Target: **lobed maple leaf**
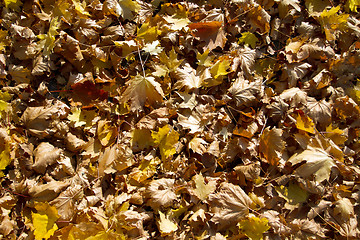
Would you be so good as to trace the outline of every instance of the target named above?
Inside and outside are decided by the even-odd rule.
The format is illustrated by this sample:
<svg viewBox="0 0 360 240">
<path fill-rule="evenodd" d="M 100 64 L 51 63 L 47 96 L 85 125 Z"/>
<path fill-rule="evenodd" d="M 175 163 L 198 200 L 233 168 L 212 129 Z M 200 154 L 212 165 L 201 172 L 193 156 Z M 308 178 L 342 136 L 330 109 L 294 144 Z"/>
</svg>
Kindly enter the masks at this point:
<svg viewBox="0 0 360 240">
<path fill-rule="evenodd" d="M 138 74 L 129 81 L 127 83 L 128 86 L 121 96 L 121 100 L 124 104 L 130 101 L 130 111 L 141 111 L 145 103 L 152 104 L 162 102 L 164 95 L 163 91 L 160 84 L 152 77 L 150 76 L 145 77 Z"/>
<path fill-rule="evenodd" d="M 169 125 L 165 125 L 164 127 L 160 128 L 158 132 L 152 131 L 151 135 L 153 139 L 155 145 L 159 147 L 161 155 L 163 160 L 167 159 L 176 153 L 176 149 L 174 145 L 178 142 L 179 137 L 179 133 L 172 129 L 170 129 Z"/>
</svg>

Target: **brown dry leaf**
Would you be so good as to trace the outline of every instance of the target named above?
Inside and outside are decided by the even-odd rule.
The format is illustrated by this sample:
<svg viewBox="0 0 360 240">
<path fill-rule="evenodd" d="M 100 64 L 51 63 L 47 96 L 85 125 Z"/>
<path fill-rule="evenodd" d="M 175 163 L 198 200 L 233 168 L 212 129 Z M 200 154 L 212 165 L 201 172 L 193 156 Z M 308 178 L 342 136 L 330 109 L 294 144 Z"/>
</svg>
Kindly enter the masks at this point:
<svg viewBox="0 0 360 240">
<path fill-rule="evenodd" d="M 145 103 L 152 104 L 162 102 L 164 95 L 163 91 L 160 84 L 152 77 L 149 76 L 145 77 L 138 74 L 130 80 L 127 84 L 128 85 L 125 91 L 123 92 L 121 100 L 124 104 L 130 101 L 130 111 L 141 111 Z"/>
<path fill-rule="evenodd" d="M 267 127 L 263 132 L 261 136 L 260 135 L 259 150 L 260 152 L 265 161 L 272 165 L 277 166 L 281 158 L 282 153 L 285 149 L 285 143 L 282 139 L 283 130 L 282 129 L 274 128 L 270 130 L 270 127 Z"/>
<path fill-rule="evenodd" d="M 252 204 L 252 201 L 248 195 L 238 186 L 234 185 L 230 183 L 222 182 L 219 188 L 219 192 L 215 193 L 209 195 L 208 200 L 210 204 L 210 211 L 214 214 L 211 221 L 217 225 L 217 230 L 222 230 L 236 224 L 240 220 L 246 217 L 249 212 L 249 209 Z"/>
<path fill-rule="evenodd" d="M 162 178 L 158 180 L 153 180 L 149 185 L 147 189 L 148 193 L 150 197 L 149 204 L 153 209 L 158 209 L 161 207 L 165 208 L 169 207 L 173 205 L 175 200 L 179 197 L 177 195 L 175 192 L 175 179 Z"/>
<path fill-rule="evenodd" d="M 50 123 L 52 119 L 59 119 L 66 117 L 70 109 L 67 105 L 59 101 L 55 101 L 54 105 L 49 104 L 48 106 L 38 107 L 28 107 L 24 112 L 21 118 L 21 120 L 29 131 L 32 134 L 40 138 L 43 138 L 51 133 L 51 129 L 49 129 Z"/>
<path fill-rule="evenodd" d="M 34 151 L 35 162 L 32 166 L 33 169 L 37 172 L 41 174 L 44 174 L 46 170 L 47 166 L 51 165 L 57 162 L 60 158 L 60 156 L 63 151 L 64 150 L 55 147 L 51 144 L 47 142 L 43 142 L 39 144 L 39 145 Z"/>
<path fill-rule="evenodd" d="M 250 9 L 250 10 L 247 14 L 248 20 L 248 24 L 250 24 L 254 31 L 258 31 L 259 34 L 264 34 L 269 32 L 270 28 L 270 23 L 271 17 L 268 12 L 267 12 L 259 5 Z"/>
<path fill-rule="evenodd" d="M 222 26 L 223 24 L 222 22 L 216 21 L 210 21 L 212 22 L 207 22 L 193 23 L 187 26 L 194 31 L 191 33 L 196 37 L 205 42 L 206 44 L 203 49 L 204 51 L 207 50 L 212 50 L 219 46 L 219 47 L 223 48 L 226 42 L 226 35 L 224 30 Z"/>
<path fill-rule="evenodd" d="M 231 71 L 236 71 L 239 65 L 243 72 L 244 72 L 244 76 L 251 80 L 252 76 L 252 68 L 255 62 L 256 51 L 246 46 L 243 48 L 238 48 L 230 53 L 233 57 L 233 62 L 231 66 Z"/>
<path fill-rule="evenodd" d="M 325 232 L 326 234 L 327 230 L 322 227 L 321 224 L 318 223 L 313 220 L 303 219 L 295 219 L 290 223 L 291 227 L 295 233 L 295 237 L 302 239 L 317 238 L 315 239 L 322 238 L 326 238 Z"/>
<path fill-rule="evenodd" d="M 323 99 L 319 101 L 313 98 L 308 97 L 307 109 L 308 111 L 309 116 L 316 122 L 314 123 L 319 123 L 324 126 L 326 126 L 330 123 L 331 119 L 331 104 L 326 101 Z"/>
<path fill-rule="evenodd" d="M 308 63 L 291 63 L 289 64 L 285 64 L 284 68 L 285 72 L 286 77 L 287 76 L 289 87 L 294 87 L 296 86 L 296 82 L 304 77 L 309 71 L 309 69 L 313 66 Z"/>
<path fill-rule="evenodd" d="M 202 85 L 202 80 L 200 76 L 199 77 L 197 73 L 189 64 L 185 64 L 183 67 L 176 70 L 176 75 L 178 79 L 174 87 L 176 89 L 180 89 L 184 88 L 188 91 L 189 90 L 197 89 L 201 87 Z"/>
<path fill-rule="evenodd" d="M 52 181 L 44 184 L 38 183 L 31 182 L 33 183 L 29 183 L 28 188 L 28 192 L 30 196 L 31 196 L 33 201 L 43 202 L 48 201 L 50 201 L 56 198 L 64 189 L 70 185 L 70 181 Z"/>
<path fill-rule="evenodd" d="M 250 106 L 255 102 L 258 97 L 262 95 L 262 87 L 260 82 L 250 82 L 242 77 L 238 77 L 232 85 L 228 90 L 232 97 L 237 101 L 237 105 L 242 106 L 240 105 Z"/>
<path fill-rule="evenodd" d="M 324 150 L 317 148 L 310 148 L 298 154 L 293 155 L 287 162 L 293 166 L 302 162 L 306 162 L 299 167 L 295 169 L 294 173 L 301 177 L 310 179 L 314 178 L 315 182 L 321 182 L 325 180 L 329 180 L 331 168 L 336 166 L 335 162 Z"/>
</svg>

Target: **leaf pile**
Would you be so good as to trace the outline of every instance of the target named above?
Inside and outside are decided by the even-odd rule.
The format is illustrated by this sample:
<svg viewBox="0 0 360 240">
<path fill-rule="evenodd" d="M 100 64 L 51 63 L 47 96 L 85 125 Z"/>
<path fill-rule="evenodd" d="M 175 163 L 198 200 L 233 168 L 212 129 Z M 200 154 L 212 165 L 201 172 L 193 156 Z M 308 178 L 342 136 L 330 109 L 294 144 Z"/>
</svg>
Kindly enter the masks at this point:
<svg viewBox="0 0 360 240">
<path fill-rule="evenodd" d="M 360 123 L 360 24 L 358 0 L 331 1 L 327 0 L 257 0 L 203 1 L 79 0 L 3 0 L 1 4 L 0 39 L 0 172 L 2 193 L 0 199 L 0 237 L 8 239 L 281 239 L 359 239 L 360 195 L 359 181 Z"/>
</svg>

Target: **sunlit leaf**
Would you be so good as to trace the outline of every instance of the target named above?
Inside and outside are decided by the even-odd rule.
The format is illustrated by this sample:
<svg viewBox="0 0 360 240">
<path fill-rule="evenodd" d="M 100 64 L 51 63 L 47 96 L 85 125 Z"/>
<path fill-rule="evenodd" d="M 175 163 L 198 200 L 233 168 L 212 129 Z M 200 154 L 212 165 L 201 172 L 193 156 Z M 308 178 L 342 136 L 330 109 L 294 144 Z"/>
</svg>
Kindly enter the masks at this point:
<svg viewBox="0 0 360 240">
<path fill-rule="evenodd" d="M 39 202 L 35 204 L 36 213 L 35 211 L 31 213 L 33 226 L 34 230 L 34 234 L 36 239 L 49 239 L 54 233 L 58 228 L 56 222 L 59 217 L 57 211 L 56 207 L 51 206 L 47 203 L 43 203 Z"/>
<path fill-rule="evenodd" d="M 239 227 L 242 232 L 248 237 L 252 240 L 259 240 L 263 239 L 263 233 L 270 229 L 270 227 L 268 224 L 268 219 L 266 218 L 261 218 L 254 216 L 256 215 L 251 214 L 250 216 L 245 219 L 240 221 L 239 223 Z"/>
<path fill-rule="evenodd" d="M 179 137 L 179 133 L 172 129 L 170 129 L 169 125 L 165 125 L 164 127 L 160 128 L 158 132 L 152 131 L 151 135 L 154 141 L 154 144 L 158 146 L 160 150 L 161 155 L 163 159 L 166 159 L 170 157 L 176 153 L 176 150 L 175 145 L 178 141 Z"/>
</svg>

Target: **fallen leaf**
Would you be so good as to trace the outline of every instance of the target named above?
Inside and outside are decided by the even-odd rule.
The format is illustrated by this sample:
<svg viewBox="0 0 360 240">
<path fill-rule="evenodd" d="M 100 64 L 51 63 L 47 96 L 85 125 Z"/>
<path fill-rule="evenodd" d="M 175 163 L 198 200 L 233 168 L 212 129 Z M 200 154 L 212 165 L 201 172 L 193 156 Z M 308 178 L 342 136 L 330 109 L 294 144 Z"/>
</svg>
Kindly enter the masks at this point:
<svg viewBox="0 0 360 240">
<path fill-rule="evenodd" d="M 271 129 L 271 131 L 269 127 L 265 129 L 260 137 L 259 148 L 261 154 L 265 160 L 265 161 L 274 166 L 278 165 L 279 161 L 280 161 L 282 152 L 285 150 L 285 143 L 282 139 L 283 130 L 276 128 Z"/>
<path fill-rule="evenodd" d="M 178 229 L 178 227 L 176 223 L 170 219 L 168 215 L 166 215 L 160 211 L 158 211 L 159 213 L 159 219 L 157 223 L 158 225 L 159 231 L 161 232 L 161 236 L 163 237 L 169 235 Z"/>
<path fill-rule="evenodd" d="M 217 226 L 217 229 L 220 230 L 225 229 L 235 224 L 240 220 L 245 218 L 249 212 L 249 209 L 252 204 L 252 201 L 248 195 L 238 186 L 228 183 L 224 182 L 220 184 L 220 191 L 216 193 L 213 193 L 208 196 L 208 200 L 210 204 L 210 210 L 214 214 L 210 221 L 214 222 Z"/>
<path fill-rule="evenodd" d="M 270 229 L 270 227 L 268 224 L 268 219 L 266 218 L 259 218 L 254 215 L 255 214 L 250 214 L 247 218 L 240 221 L 239 223 L 239 227 L 242 232 L 248 237 L 252 240 L 259 240 L 263 239 L 263 233 Z"/>
<path fill-rule="evenodd" d="M 293 166 L 304 161 L 305 163 L 299 167 L 295 169 L 294 173 L 304 178 L 308 178 L 309 179 L 314 178 L 316 182 L 321 182 L 325 180 L 329 180 L 331 168 L 336 166 L 334 161 L 324 150 L 317 148 L 312 148 L 304 151 L 298 154 L 291 156 L 287 162 Z"/>
<path fill-rule="evenodd" d="M 35 204 L 36 213 L 35 211 L 31 213 L 34 232 L 35 238 L 38 239 L 49 239 L 54 233 L 58 228 L 56 221 L 59 218 L 56 207 L 51 206 L 47 203 L 43 203 L 39 202 Z"/>
<path fill-rule="evenodd" d="M 145 103 L 152 104 L 162 102 L 164 95 L 163 91 L 160 84 L 151 76 L 145 77 L 138 74 L 134 77 L 127 83 L 127 89 L 123 92 L 121 100 L 124 104 L 130 101 L 130 111 L 141 111 Z"/>
</svg>

